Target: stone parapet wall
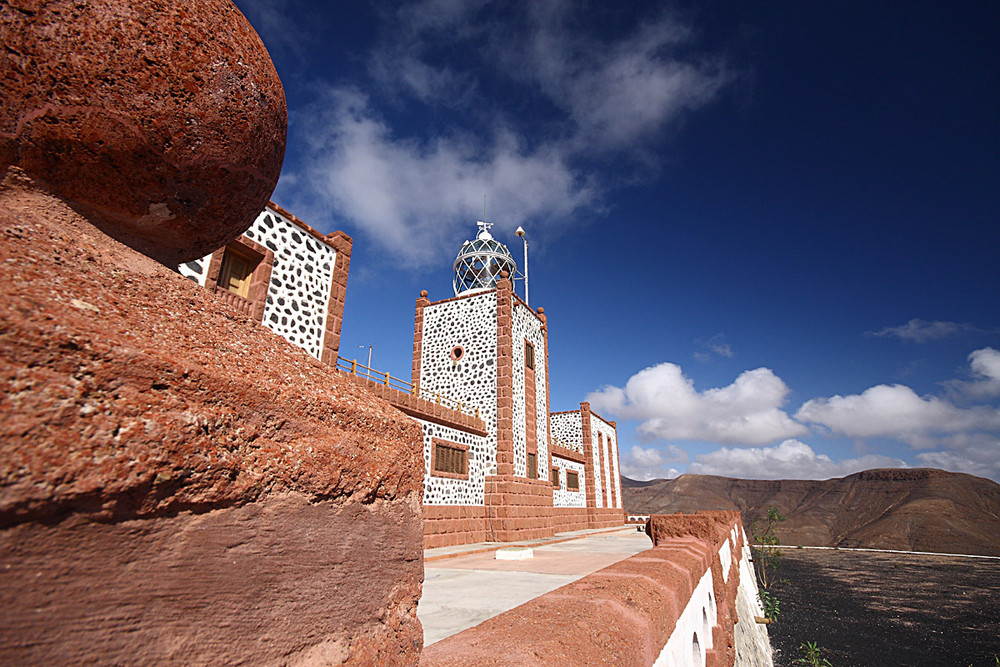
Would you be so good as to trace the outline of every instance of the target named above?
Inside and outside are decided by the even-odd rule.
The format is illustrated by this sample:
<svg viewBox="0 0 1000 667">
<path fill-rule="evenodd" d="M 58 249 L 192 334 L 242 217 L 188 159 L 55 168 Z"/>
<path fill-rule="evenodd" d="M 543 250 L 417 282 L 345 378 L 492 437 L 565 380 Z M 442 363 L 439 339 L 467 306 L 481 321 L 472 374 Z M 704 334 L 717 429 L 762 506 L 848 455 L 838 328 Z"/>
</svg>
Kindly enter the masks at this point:
<svg viewBox="0 0 1000 667">
<path fill-rule="evenodd" d="M 652 516 L 648 529 L 655 544 L 649 549 L 425 648 L 420 665 L 444 666 L 605 664 L 648 666 L 653 664 L 715 667 L 742 664 L 748 660 L 734 640 L 738 598 L 741 608 L 754 586 L 748 581 L 748 554 L 738 512 L 703 512 L 696 515 Z M 758 641 L 752 655 L 755 665 L 771 665 L 768 645 Z M 729 548 L 731 560 L 724 573 L 719 552 Z M 739 618 L 740 622 L 752 623 L 753 619 Z M 762 632 L 752 626 L 750 632 Z"/>
</svg>

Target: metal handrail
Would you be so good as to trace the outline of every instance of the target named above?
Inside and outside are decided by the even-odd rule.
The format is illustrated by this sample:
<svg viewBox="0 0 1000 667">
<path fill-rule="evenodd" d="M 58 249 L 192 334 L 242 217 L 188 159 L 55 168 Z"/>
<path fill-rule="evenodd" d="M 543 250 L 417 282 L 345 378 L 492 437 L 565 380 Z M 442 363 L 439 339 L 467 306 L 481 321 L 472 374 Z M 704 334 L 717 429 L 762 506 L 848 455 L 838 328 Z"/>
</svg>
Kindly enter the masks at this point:
<svg viewBox="0 0 1000 667">
<path fill-rule="evenodd" d="M 414 388 L 412 383 L 392 376 L 387 372 L 378 371 L 355 360 L 348 360 L 338 356 L 336 364 L 337 369 L 358 377 L 362 377 L 390 388 L 414 396 Z M 441 394 L 420 390 L 418 397 L 459 412 L 473 416 L 477 419 L 481 418 L 479 408 L 465 405 L 461 402 Z"/>
</svg>

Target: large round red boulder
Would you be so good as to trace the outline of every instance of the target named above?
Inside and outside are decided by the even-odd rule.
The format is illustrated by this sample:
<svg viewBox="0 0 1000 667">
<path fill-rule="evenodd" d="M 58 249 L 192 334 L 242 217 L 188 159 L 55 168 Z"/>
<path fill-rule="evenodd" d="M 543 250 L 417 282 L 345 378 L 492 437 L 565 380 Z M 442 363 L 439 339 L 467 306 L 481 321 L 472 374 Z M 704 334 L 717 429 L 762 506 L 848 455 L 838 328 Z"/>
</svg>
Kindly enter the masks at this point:
<svg viewBox="0 0 1000 667">
<path fill-rule="evenodd" d="M 229 0 L 104 0 L 95 3 L 72 0 L 8 0 L 0 4 L 0 80 L 4 98 L 0 110 L 0 175 L 13 164 L 78 210 L 109 235 L 170 266 L 207 254 L 244 232 L 267 202 L 279 176 L 285 148 L 287 112 L 283 88 L 265 47 L 249 23 Z"/>
</svg>

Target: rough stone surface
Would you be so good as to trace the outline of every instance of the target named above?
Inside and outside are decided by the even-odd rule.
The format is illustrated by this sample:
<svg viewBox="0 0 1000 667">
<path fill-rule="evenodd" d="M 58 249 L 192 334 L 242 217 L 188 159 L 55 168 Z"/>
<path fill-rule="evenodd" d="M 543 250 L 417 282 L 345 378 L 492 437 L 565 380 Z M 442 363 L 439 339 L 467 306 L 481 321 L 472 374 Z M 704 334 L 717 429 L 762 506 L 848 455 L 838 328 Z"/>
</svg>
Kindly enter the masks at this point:
<svg viewBox="0 0 1000 667">
<path fill-rule="evenodd" d="M 99 232 L 53 195 L 39 190 L 14 168 L 0 187 L 0 567 L 3 571 L 0 664 L 63 664 L 92 661 L 110 664 L 413 664 L 422 642 L 415 611 L 422 578 L 422 532 L 419 503 L 423 471 L 420 427 L 386 403 L 253 322 L 203 289 Z"/>
<path fill-rule="evenodd" d="M 197 3 L 124 0 L 84 3 L 69 0 L 11 0 L 0 4 L 0 29 L 5 47 L 0 51 L 0 76 L 4 101 L 0 108 L 0 173 L 14 164 L 119 240 L 171 267 L 209 253 L 244 231 L 266 204 L 278 178 L 284 154 L 287 114 L 283 88 L 265 48 L 248 22 L 229 0 L 201 0 Z"/>
</svg>

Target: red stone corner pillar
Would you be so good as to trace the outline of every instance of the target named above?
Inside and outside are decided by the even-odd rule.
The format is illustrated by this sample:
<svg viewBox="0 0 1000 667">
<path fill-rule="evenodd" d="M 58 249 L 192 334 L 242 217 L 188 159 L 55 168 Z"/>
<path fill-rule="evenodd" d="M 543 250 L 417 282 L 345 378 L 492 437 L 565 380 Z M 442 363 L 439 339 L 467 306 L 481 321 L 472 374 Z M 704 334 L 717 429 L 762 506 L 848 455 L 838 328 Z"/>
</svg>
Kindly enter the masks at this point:
<svg viewBox="0 0 1000 667">
<path fill-rule="evenodd" d="M 499 476 L 512 476 L 514 472 L 513 429 L 513 366 L 512 315 L 513 311 L 512 284 L 505 270 L 497 282 L 497 428 L 497 472 Z"/>
<path fill-rule="evenodd" d="M 547 318 L 543 307 L 538 307 L 537 312 L 539 318 L 542 324 L 541 330 L 544 338 L 545 380 L 545 408 L 547 455 L 547 475 L 551 475 L 552 461 L 552 449 L 550 392 L 551 382 L 549 372 L 549 346 Z"/>
<path fill-rule="evenodd" d="M 413 350 L 411 375 L 412 393 L 416 396 L 420 396 L 420 376 L 422 360 L 422 344 L 423 328 L 424 308 L 430 304 L 427 290 L 421 290 L 420 295 L 416 301 Z"/>
<path fill-rule="evenodd" d="M 585 487 L 588 523 L 590 527 L 595 527 L 597 520 L 595 473 L 593 463 L 593 449 L 591 425 L 591 414 L 589 402 L 581 402 L 581 423 L 585 473 Z"/>
<path fill-rule="evenodd" d="M 328 365 L 336 366 L 339 350 L 343 319 L 350 262 L 353 243 L 352 238 L 342 231 L 336 231 L 325 236 L 327 241 L 334 249 L 336 253 L 335 263 L 332 277 L 328 305 L 328 313 L 325 327 L 321 360 Z"/>
</svg>

